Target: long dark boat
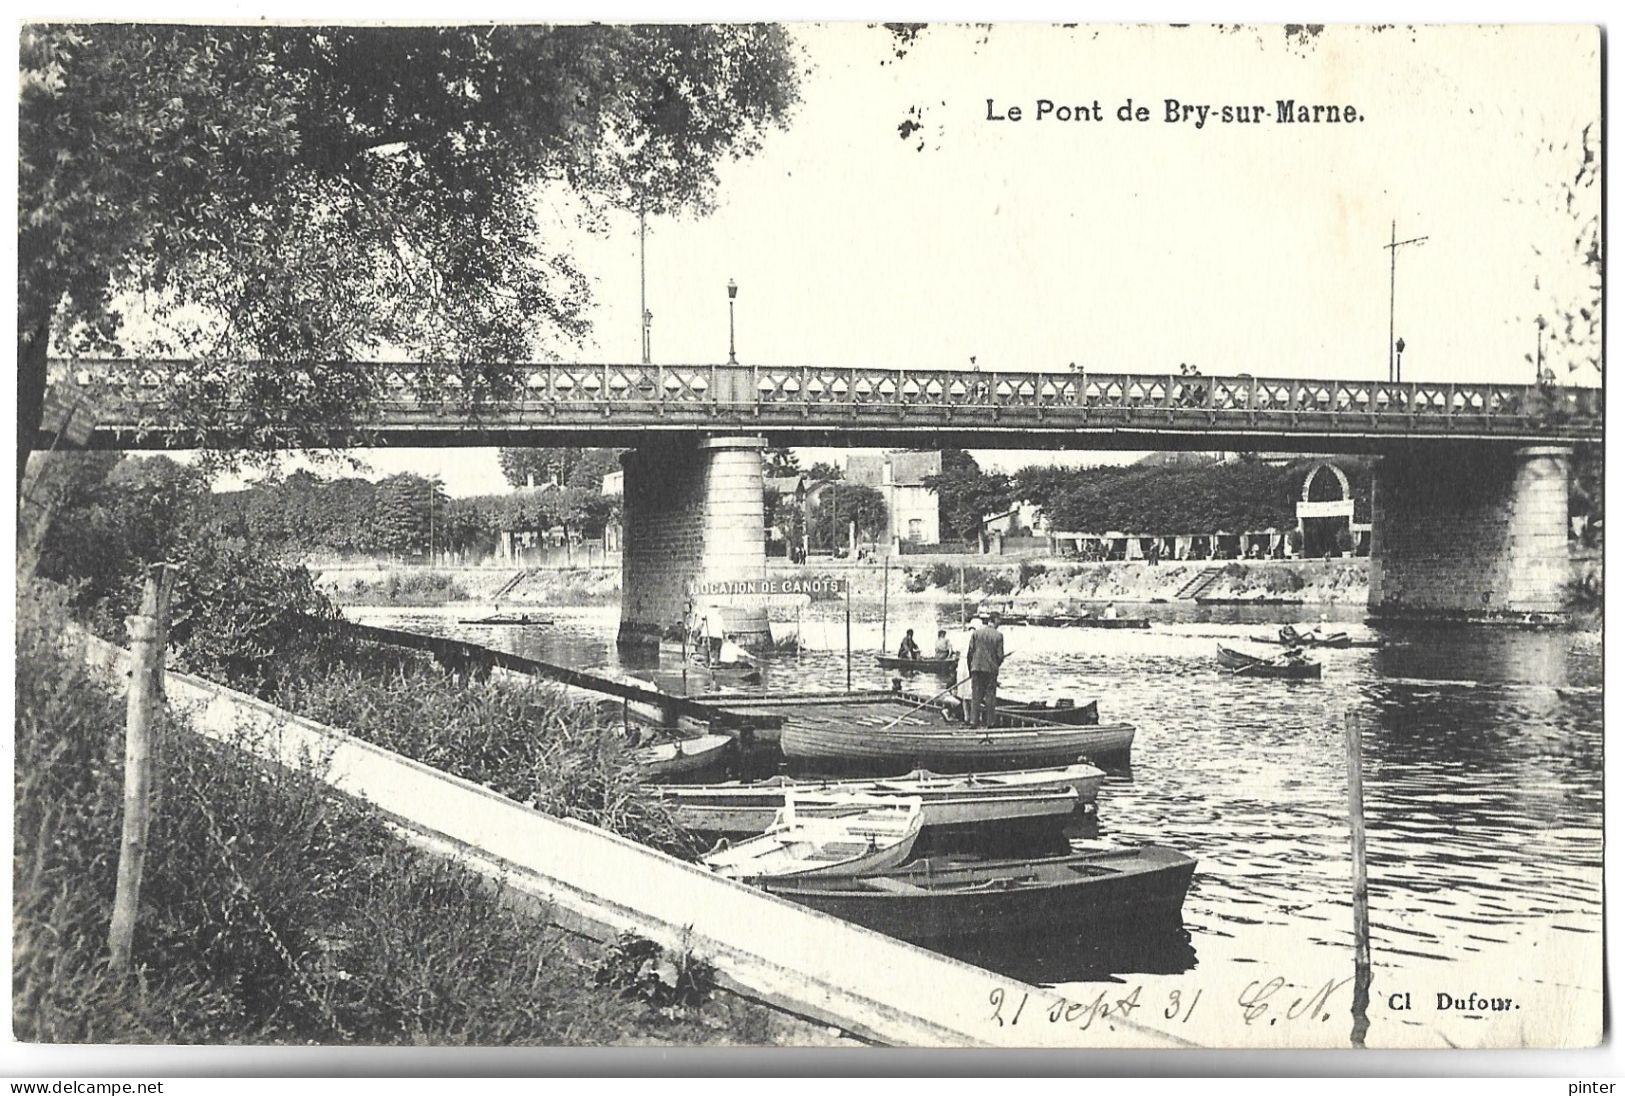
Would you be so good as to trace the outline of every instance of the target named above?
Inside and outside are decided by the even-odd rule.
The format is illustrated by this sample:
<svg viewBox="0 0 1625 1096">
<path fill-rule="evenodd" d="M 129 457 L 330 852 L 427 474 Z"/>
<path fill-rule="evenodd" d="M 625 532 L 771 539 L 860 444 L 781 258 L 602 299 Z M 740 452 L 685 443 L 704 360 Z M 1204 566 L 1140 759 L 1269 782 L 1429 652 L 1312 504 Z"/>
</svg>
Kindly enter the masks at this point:
<svg viewBox="0 0 1625 1096">
<path fill-rule="evenodd" d="M 1235 676 L 1264 677 L 1292 680 L 1320 680 L 1322 668 L 1320 663 L 1306 658 L 1294 651 L 1270 658 L 1259 658 L 1219 644 L 1217 656 L 1220 666 L 1231 671 Z"/>
<path fill-rule="evenodd" d="M 1147 629 L 1151 626 L 1148 618 L 1106 617 L 1081 613 L 1054 613 L 1052 614 L 1031 614 L 1024 618 L 1023 623 L 1035 626 L 1066 628 L 1127 629 Z"/>
<path fill-rule="evenodd" d="M 1091 701 L 1082 705 L 1076 705 L 1067 700 L 1053 702 L 1033 701 L 1021 701 L 1000 697 L 995 704 L 996 718 L 1036 719 L 1054 723 L 1073 725 L 1094 725 L 1099 723 L 1098 701 Z"/>
<path fill-rule="evenodd" d="M 1091 701 L 1081 706 L 1064 699 L 1051 702 L 1018 700 L 1001 696 L 996 700 L 995 717 L 1000 725 L 1020 725 L 1022 720 L 1033 720 L 1078 726 L 1099 724 L 1098 701 Z M 914 697 L 919 701 L 941 709 L 962 722 L 969 702 L 966 698 L 936 698 Z"/>
<path fill-rule="evenodd" d="M 528 614 L 497 614 L 480 618 L 460 619 L 458 623 L 466 625 L 499 626 L 549 625 L 554 622 L 549 618 L 533 617 Z"/>
<path fill-rule="evenodd" d="M 953 676 L 957 673 L 958 658 L 933 659 L 927 658 L 911 659 L 883 655 L 878 658 L 880 666 L 885 669 L 893 669 L 906 672 L 928 673 L 944 676 Z"/>
<path fill-rule="evenodd" d="M 991 728 L 970 727 L 961 723 L 910 723 L 884 719 L 884 712 L 831 719 L 788 718 L 778 732 L 780 749 L 787 758 L 805 768 L 823 772 L 871 771 L 898 772 L 923 767 L 939 772 L 995 771 L 1067 764 L 1082 759 L 1097 763 L 1103 758 L 1126 756 L 1131 748 L 1136 728 L 1128 724 L 1071 725 L 1009 715 L 1001 717 L 1002 726 Z"/>
<path fill-rule="evenodd" d="M 1139 849 L 1077 854 L 1053 858 L 974 861 L 928 858 L 883 875 L 848 879 L 768 881 L 764 886 L 773 894 L 903 940 L 920 943 L 971 937 L 1046 935 L 1128 924 L 1145 925 L 1179 921 L 1196 860 L 1167 847 L 1147 846 Z"/>
</svg>

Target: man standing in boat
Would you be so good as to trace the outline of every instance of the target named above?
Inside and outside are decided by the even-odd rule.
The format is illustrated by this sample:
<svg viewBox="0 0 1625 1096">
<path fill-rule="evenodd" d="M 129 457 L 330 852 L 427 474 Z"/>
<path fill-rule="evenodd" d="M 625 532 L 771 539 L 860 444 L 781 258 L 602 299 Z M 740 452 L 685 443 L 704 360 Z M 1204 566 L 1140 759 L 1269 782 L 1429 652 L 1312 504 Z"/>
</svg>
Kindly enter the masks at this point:
<svg viewBox="0 0 1625 1096">
<path fill-rule="evenodd" d="M 994 707 L 996 698 L 998 671 L 1005 657 L 1004 638 L 998 629 L 999 615 L 990 611 L 986 618 L 986 622 L 975 630 L 970 639 L 966 656 L 971 685 L 971 709 L 973 726 L 994 727 Z"/>
</svg>

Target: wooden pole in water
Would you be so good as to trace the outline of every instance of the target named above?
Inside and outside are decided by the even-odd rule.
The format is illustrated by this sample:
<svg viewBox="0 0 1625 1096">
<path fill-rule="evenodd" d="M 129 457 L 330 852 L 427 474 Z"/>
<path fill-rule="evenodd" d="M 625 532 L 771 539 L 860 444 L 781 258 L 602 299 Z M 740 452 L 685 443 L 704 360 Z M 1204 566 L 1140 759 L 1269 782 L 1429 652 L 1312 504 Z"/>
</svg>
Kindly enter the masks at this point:
<svg viewBox="0 0 1625 1096">
<path fill-rule="evenodd" d="M 796 632 L 795 636 L 797 660 L 798 664 L 801 659 L 802 644 L 801 605 L 798 600 L 796 607 Z"/>
<path fill-rule="evenodd" d="M 1344 723 L 1347 752 L 1351 846 L 1353 869 L 1353 906 L 1355 949 L 1355 982 L 1352 1008 L 1353 1022 L 1351 1038 L 1353 1046 L 1363 1048 L 1369 1025 L 1368 1011 L 1371 973 L 1370 964 L 1370 934 L 1366 864 L 1366 845 L 1361 758 L 1361 744 L 1358 725 L 1352 712 L 1345 710 Z"/>
<path fill-rule="evenodd" d="M 884 562 L 883 573 L 883 606 L 881 654 L 884 655 L 889 648 L 888 643 L 889 585 L 889 553 Z"/>
<path fill-rule="evenodd" d="M 153 726 L 155 713 L 162 701 L 164 658 L 168 627 L 168 608 L 173 582 L 172 566 L 160 563 L 151 569 L 146 579 L 140 611 L 127 619 L 131 646 L 131 674 L 128 694 L 122 832 L 113 909 L 109 929 L 110 967 L 123 971 L 129 966 L 137 917 L 149 828 L 156 790 L 159 751 Z"/>
<path fill-rule="evenodd" d="M 846 651 L 846 688 L 849 693 L 852 689 L 852 653 L 851 630 L 851 577 L 847 579 L 845 621 Z"/>
</svg>

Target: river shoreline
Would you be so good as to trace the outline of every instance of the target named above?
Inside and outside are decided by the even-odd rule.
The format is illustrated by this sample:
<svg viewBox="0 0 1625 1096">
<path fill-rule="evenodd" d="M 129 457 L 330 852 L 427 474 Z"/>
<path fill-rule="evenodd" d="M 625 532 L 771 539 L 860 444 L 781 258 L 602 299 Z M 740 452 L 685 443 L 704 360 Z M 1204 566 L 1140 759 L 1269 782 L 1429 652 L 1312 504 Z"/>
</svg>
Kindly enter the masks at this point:
<svg viewBox="0 0 1625 1096">
<path fill-rule="evenodd" d="M 1070 602 L 1158 602 L 1178 600 L 1179 591 L 1208 570 L 1219 572 L 1199 600 L 1206 602 L 1337 604 L 1365 604 L 1369 560 L 1188 562 L 1153 564 L 1138 562 L 1082 564 L 1061 559 L 1003 559 L 996 557 L 967 557 L 963 562 L 934 564 L 818 561 L 802 565 L 769 560 L 769 574 L 846 579 L 854 597 L 904 596 L 950 602 L 961 596 L 957 581 L 961 568 L 966 576 L 965 598 L 972 601 L 1011 598 L 1020 606 L 1040 608 Z M 465 603 L 574 606 L 613 603 L 619 598 L 621 576 L 619 567 L 540 569 L 483 566 L 434 568 L 383 564 L 315 569 L 317 585 L 339 605 L 424 607 Z"/>
</svg>

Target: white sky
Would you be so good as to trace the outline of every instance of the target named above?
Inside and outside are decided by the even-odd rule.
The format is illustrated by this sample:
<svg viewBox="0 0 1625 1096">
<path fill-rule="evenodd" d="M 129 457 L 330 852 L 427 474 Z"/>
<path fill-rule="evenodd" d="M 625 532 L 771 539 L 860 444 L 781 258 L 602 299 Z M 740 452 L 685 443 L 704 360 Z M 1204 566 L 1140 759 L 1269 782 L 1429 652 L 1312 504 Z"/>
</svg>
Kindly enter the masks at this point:
<svg viewBox="0 0 1625 1096">
<path fill-rule="evenodd" d="M 930 27 L 898 61 L 888 31 L 845 24 L 795 28 L 810 68 L 789 130 L 771 135 L 759 156 L 722 167 L 719 208 L 706 219 L 651 220 L 647 254 L 654 360 L 675 364 L 726 360 L 728 278 L 736 279 L 738 356 L 743 363 L 966 367 L 972 354 L 983 369 L 1175 370 L 1185 360 L 1207 372 L 1380 379 L 1387 369 L 1390 222 L 1428 241 L 1400 252 L 1396 314 L 1407 379 L 1520 380 L 1530 376 L 1536 317 L 1557 296 L 1579 300 L 1583 284 L 1554 185 L 1579 166 L 1578 135 L 1601 111 L 1596 32 L 1586 28 L 1328 29 L 1306 44 L 1279 31 L 1018 25 Z M 584 361 L 638 359 L 637 219 L 616 218 L 605 236 L 585 238 L 552 210 L 544 214 L 594 281 L 593 332 L 584 346 L 558 352 Z M 1272 119 L 1275 99 L 1355 104 L 1365 121 L 1350 125 L 1165 124 L 1163 99 L 1206 104 L 1265 104 Z M 493 450 L 401 450 L 368 454 L 378 472 L 438 472 L 455 495 L 503 489 Z M 1100 100 L 1107 122 L 1030 121 L 1039 96 L 1070 104 Z M 1119 123 L 1112 115 L 1128 97 L 1152 109 L 1151 122 Z M 1027 111 L 1022 122 L 987 122 L 986 98 Z M 905 142 L 896 129 L 916 104 L 925 128 Z M 1014 468 L 1034 457 L 989 452 L 984 464 Z M 1119 459 L 1109 454 L 1075 454 L 1079 462 Z M 1536 155 L 1546 141 L 1568 149 Z"/>
</svg>

